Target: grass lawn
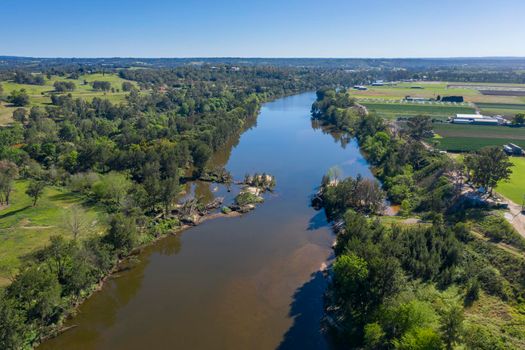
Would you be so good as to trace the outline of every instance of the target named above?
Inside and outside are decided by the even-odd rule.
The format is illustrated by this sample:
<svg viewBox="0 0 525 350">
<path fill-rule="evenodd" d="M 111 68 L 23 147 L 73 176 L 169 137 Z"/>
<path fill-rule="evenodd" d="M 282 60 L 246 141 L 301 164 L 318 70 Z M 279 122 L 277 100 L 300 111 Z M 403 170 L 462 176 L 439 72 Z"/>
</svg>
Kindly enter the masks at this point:
<svg viewBox="0 0 525 350">
<path fill-rule="evenodd" d="M 0 287 L 9 283 L 9 276 L 13 274 L 20 265 L 22 257 L 48 244 L 50 235 L 62 235 L 72 238 L 64 223 L 65 216 L 74 204 L 79 206 L 86 228 L 84 235 L 95 233 L 101 233 L 105 231 L 105 215 L 103 209 L 83 206 L 81 197 L 62 188 L 54 187 L 46 187 L 43 196 L 38 201 L 36 206 L 32 208 L 32 199 L 25 194 L 27 186 L 27 181 L 17 181 L 13 192 L 10 206 L 6 208 L 0 208 Z"/>
<path fill-rule="evenodd" d="M 498 186 L 496 190 L 504 196 L 508 198 L 514 202 L 518 204 L 522 204 L 525 193 L 525 157 L 512 157 L 511 160 L 514 165 L 512 169 L 513 171 L 509 182 L 501 182 Z"/>
<path fill-rule="evenodd" d="M 113 102 L 117 102 L 124 101 L 128 93 L 121 90 L 123 81 L 124 82 L 129 80 L 121 79 L 117 74 L 106 74 L 99 73 L 95 74 L 80 75 L 78 79 L 67 79 L 66 77 L 52 76 L 51 79 L 47 79 L 44 85 L 38 85 L 18 84 L 11 81 L 7 81 L 0 82 L 4 90 L 4 95 L 9 95 L 14 90 L 25 89 L 30 97 L 30 104 L 27 108 L 37 105 L 43 106 L 50 103 L 50 93 L 54 91 L 53 84 L 57 81 L 64 81 L 73 82 L 76 87 L 71 93 L 74 98 L 82 98 L 88 100 L 98 97 L 105 98 Z M 5 104 L 0 104 L 0 126 L 7 124 L 12 121 L 11 117 L 13 109 L 16 109 Z M 109 81 L 116 92 L 110 92 L 95 91 L 89 83 L 95 81 Z M 136 82 L 128 81 L 130 82 L 136 86 Z"/>
<path fill-rule="evenodd" d="M 404 103 L 388 103 L 366 102 L 359 101 L 360 103 L 366 106 L 370 112 L 374 112 L 386 118 L 394 119 L 400 117 L 414 116 L 419 114 L 423 114 L 431 116 L 437 119 L 446 119 L 454 114 L 463 113 L 474 113 L 474 108 L 467 106 L 457 105 L 435 104 Z"/>
</svg>

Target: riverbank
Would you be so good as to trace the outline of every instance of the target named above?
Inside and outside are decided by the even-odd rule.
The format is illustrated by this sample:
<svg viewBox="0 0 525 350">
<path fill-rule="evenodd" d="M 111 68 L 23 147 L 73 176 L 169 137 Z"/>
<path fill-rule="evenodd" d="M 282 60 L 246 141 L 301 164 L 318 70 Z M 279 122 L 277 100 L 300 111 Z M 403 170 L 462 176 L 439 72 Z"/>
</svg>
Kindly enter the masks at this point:
<svg viewBox="0 0 525 350">
<path fill-rule="evenodd" d="M 64 326 L 78 325 L 65 333 L 42 344 L 39 349 L 75 348 L 122 349 L 172 346 L 181 348 L 206 349 L 212 348 L 231 349 L 306 348 L 327 349 L 326 340 L 320 330 L 319 323 L 322 316 L 322 299 L 325 283 L 320 277 L 319 268 L 331 258 L 331 247 L 334 238 L 326 219 L 308 205 L 311 194 L 328 168 L 336 165 L 349 175 L 372 176 L 355 143 L 351 141 L 344 150 L 339 143 L 334 143 L 332 137 L 312 128 L 309 116 L 310 107 L 315 97 L 311 92 L 289 97 L 263 105 L 256 123 L 227 149 L 212 158 L 209 166 L 224 165 L 236 179 L 242 179 L 245 173 L 268 172 L 278 179 L 274 195 L 264 196 L 267 202 L 248 215 L 240 216 L 238 220 L 208 220 L 184 234 L 171 235 L 146 247 L 140 252 L 135 267 L 118 274 L 119 278 L 107 280 L 103 289 L 79 307 L 79 313 Z M 225 188 L 199 182 L 190 191 L 208 200 L 225 195 Z"/>
<path fill-rule="evenodd" d="M 331 281 L 326 298 L 325 313 L 327 322 L 343 346 L 381 348 L 396 344 L 400 347 L 432 347 L 436 348 L 462 346 L 475 349 L 490 343 L 493 349 L 522 348 L 524 343 L 525 319 L 519 315 L 523 293 L 520 271 L 525 267 L 524 242 L 498 213 L 469 201 L 452 181 L 447 171 L 449 162 L 445 157 L 426 148 L 408 134 L 392 133 L 381 119 L 372 115 L 353 120 L 336 101 L 345 101 L 345 96 L 333 96 L 336 92 L 324 91 L 331 102 L 320 100 L 314 106 L 330 111 L 328 116 L 318 112 L 317 118 L 330 120 L 334 118 L 359 138 L 360 144 L 389 197 L 399 204 L 404 215 L 413 212 L 430 221 L 431 225 L 386 225 L 362 205 L 356 205 L 348 200 L 363 194 L 357 186 L 343 186 L 342 191 L 337 191 L 338 183 L 325 199 L 327 214 L 336 220 L 337 242 L 335 246 L 336 259 L 331 270 Z M 503 314 L 489 315 L 482 308 L 487 304 L 499 303 L 507 311 Z M 406 320 L 420 314 L 417 323 L 407 325 Z M 346 115 L 351 119 L 336 119 Z M 425 314 L 417 313 L 424 308 Z M 510 327 L 516 331 L 510 334 Z"/>
</svg>

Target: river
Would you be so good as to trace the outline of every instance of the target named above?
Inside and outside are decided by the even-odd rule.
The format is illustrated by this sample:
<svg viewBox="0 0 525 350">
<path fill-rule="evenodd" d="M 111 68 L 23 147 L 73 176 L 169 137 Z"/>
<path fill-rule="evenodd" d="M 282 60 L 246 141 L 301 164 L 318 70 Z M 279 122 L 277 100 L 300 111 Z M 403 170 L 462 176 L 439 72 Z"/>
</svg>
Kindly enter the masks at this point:
<svg viewBox="0 0 525 350">
<path fill-rule="evenodd" d="M 332 258 L 333 235 L 322 211 L 317 212 L 310 207 L 309 201 L 327 170 L 333 166 L 339 166 L 345 176 L 361 174 L 371 176 L 370 171 L 355 142 L 343 143 L 337 137 L 312 126 L 309 109 L 315 98 L 315 93 L 304 93 L 265 104 L 253 126 L 241 134 L 214 156 L 212 163 L 225 166 L 239 180 L 247 173 L 266 172 L 276 176 L 277 185 L 274 193 L 266 196 L 266 201 L 254 211 L 241 217 L 209 220 L 176 236 L 167 237 L 144 249 L 136 266 L 109 279 L 102 289 L 80 306 L 78 314 L 66 323 L 72 329 L 42 344 L 38 349 L 112 349 L 327 349 L 329 345 L 320 331 L 320 319 L 322 315 L 322 297 L 326 283 L 319 269 Z M 212 184 L 198 183 L 195 189 L 199 194 L 209 197 L 223 192 Z"/>
</svg>

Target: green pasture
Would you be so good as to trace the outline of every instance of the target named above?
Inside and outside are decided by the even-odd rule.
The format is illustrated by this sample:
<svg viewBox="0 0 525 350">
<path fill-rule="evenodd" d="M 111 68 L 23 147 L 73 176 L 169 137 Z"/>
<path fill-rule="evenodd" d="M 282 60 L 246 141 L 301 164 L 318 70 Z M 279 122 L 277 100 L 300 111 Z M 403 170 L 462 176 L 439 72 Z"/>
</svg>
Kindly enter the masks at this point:
<svg viewBox="0 0 525 350">
<path fill-rule="evenodd" d="M 73 206 L 77 206 L 79 211 L 84 228 L 83 235 L 99 234 L 105 231 L 105 215 L 103 210 L 98 208 L 84 205 L 81 197 L 62 188 L 47 186 L 43 195 L 38 201 L 36 206 L 32 207 L 32 199 L 25 194 L 28 183 L 24 181 L 17 181 L 11 197 L 11 203 L 9 207 L 0 207 L 0 286 L 9 283 L 9 276 L 13 274 L 19 266 L 23 257 L 46 245 L 52 235 L 63 235 L 69 238 L 73 237 L 64 223 Z"/>
<path fill-rule="evenodd" d="M 502 146 L 507 143 L 512 142 L 525 147 L 525 128 L 517 128 L 501 126 L 464 125 L 444 123 L 434 123 L 434 132 L 439 136 L 431 140 L 439 149 L 456 152 L 464 152 L 476 150 L 488 146 Z"/>
<path fill-rule="evenodd" d="M 368 108 L 370 112 L 374 112 L 387 118 L 393 118 L 411 116 L 422 114 L 428 115 L 440 119 L 446 119 L 449 117 L 459 113 L 474 113 L 474 108 L 464 105 L 433 104 L 429 103 L 428 104 L 412 103 L 386 103 L 364 102 L 359 102 Z"/>
<path fill-rule="evenodd" d="M 504 196 L 518 204 L 522 204 L 525 194 L 525 157 L 510 157 L 513 164 L 512 172 L 510 180 L 507 182 L 500 182 L 496 190 Z"/>
<path fill-rule="evenodd" d="M 75 83 L 75 90 L 70 93 L 75 98 L 82 98 L 88 100 L 98 97 L 105 98 L 113 102 L 125 101 L 125 97 L 128 93 L 122 91 L 122 83 L 129 80 L 122 79 L 116 74 L 106 74 L 98 73 L 96 74 L 90 74 L 82 75 L 77 79 L 69 79 L 65 77 L 53 76 L 49 79 L 46 79 L 45 85 L 40 85 L 18 84 L 11 81 L 4 81 L 0 82 L 4 90 L 4 95 L 7 96 L 14 90 L 25 89 L 30 97 L 30 106 L 41 105 L 45 105 L 50 103 L 50 96 L 54 89 L 53 84 L 57 81 L 66 81 Z M 4 125 L 11 122 L 11 118 L 12 112 L 15 108 L 9 106 L 5 103 L 0 103 L 0 125 Z M 115 92 L 110 91 L 106 92 L 93 90 L 90 83 L 94 81 L 106 81 L 110 83 Z M 129 81 L 135 85 L 135 82 Z"/>
</svg>

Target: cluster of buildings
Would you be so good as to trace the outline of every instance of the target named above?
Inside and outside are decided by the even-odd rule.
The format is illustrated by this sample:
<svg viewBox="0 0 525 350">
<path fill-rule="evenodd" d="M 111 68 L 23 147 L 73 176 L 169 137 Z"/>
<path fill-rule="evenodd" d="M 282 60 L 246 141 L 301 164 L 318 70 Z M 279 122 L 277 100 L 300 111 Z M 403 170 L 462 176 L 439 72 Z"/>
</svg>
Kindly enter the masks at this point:
<svg viewBox="0 0 525 350">
<path fill-rule="evenodd" d="M 485 116 L 478 114 L 456 114 L 456 116 L 451 118 L 451 122 L 455 124 L 459 124 L 482 125 L 492 125 L 496 126 L 501 125 L 506 125 L 510 122 L 501 116 Z"/>
</svg>

